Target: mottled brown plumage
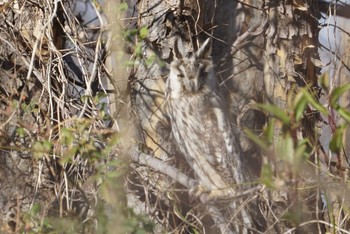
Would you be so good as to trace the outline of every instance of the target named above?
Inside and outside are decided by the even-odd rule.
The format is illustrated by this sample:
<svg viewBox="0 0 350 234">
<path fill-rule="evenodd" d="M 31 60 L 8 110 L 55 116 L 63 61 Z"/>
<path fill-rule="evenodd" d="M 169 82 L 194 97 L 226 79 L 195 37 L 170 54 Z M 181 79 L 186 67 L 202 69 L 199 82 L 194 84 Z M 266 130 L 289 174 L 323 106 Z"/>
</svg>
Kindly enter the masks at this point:
<svg viewBox="0 0 350 234">
<path fill-rule="evenodd" d="M 210 43 L 209 39 L 199 48 L 199 50 L 191 55 L 184 56 L 179 50 L 176 42 L 174 47 L 175 55 L 175 60 L 171 63 L 170 74 L 166 86 L 167 111 L 171 121 L 172 131 L 178 145 L 183 155 L 189 164 L 193 169 L 199 181 L 199 185 L 200 189 L 208 192 L 211 197 L 216 198 L 223 198 L 227 195 L 233 195 L 234 191 L 232 187 L 243 181 L 239 156 L 237 147 L 234 146 L 235 135 L 233 133 L 225 106 L 221 97 L 218 91 L 214 75 L 213 64 L 210 55 Z"/>
<path fill-rule="evenodd" d="M 170 66 L 170 73 L 166 85 L 167 112 L 169 116 L 174 137 L 182 154 L 193 171 L 198 181 L 197 195 L 207 194 L 209 208 L 219 209 L 211 213 L 213 220 L 217 220 L 217 224 L 223 233 L 250 233 L 250 228 L 264 231 L 264 219 L 259 211 L 258 206 L 254 203 L 247 204 L 242 207 L 238 206 L 242 200 L 232 199 L 243 188 L 248 186 L 237 186 L 250 181 L 249 173 L 243 170 L 240 145 L 237 132 L 232 128 L 230 118 L 223 100 L 218 90 L 214 74 L 213 64 L 210 55 L 211 51 L 209 38 L 195 53 L 188 53 L 184 56 L 185 52 L 180 50 L 176 42 L 174 48 L 174 60 Z M 221 225 L 223 215 L 228 223 L 233 224 L 233 230 L 229 229 L 229 225 Z"/>
</svg>

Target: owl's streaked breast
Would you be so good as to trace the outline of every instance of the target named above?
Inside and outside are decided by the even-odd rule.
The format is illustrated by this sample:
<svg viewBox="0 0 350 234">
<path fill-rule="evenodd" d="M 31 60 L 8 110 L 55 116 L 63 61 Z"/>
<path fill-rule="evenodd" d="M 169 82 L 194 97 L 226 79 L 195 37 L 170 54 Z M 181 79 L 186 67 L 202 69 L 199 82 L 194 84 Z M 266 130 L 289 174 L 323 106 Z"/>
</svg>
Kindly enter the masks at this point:
<svg viewBox="0 0 350 234">
<path fill-rule="evenodd" d="M 181 152 L 201 182 L 208 190 L 221 189 L 242 181 L 240 167 L 241 169 L 240 160 L 233 146 L 234 137 L 227 112 L 217 88 L 214 74 L 213 65 L 210 55 L 210 48 L 208 39 L 196 53 L 188 57 L 183 57 L 180 53 L 170 66 L 170 73 L 167 82 L 166 93 L 167 107 L 167 111 L 171 121 L 172 132 Z"/>
</svg>

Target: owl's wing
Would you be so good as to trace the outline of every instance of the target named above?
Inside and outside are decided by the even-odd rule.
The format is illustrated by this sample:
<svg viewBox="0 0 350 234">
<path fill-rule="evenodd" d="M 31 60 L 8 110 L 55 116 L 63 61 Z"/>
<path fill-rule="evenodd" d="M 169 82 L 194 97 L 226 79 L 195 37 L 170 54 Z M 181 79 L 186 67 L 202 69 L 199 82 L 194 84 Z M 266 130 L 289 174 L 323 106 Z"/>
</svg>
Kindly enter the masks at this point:
<svg viewBox="0 0 350 234">
<path fill-rule="evenodd" d="M 206 121 L 211 123 L 210 130 L 210 134 L 212 134 L 212 140 L 218 143 L 217 147 L 224 148 L 221 150 L 227 151 L 226 154 L 229 155 L 233 153 L 233 137 L 234 137 L 231 126 L 229 117 L 222 100 L 220 96 L 214 93 L 210 96 L 209 105 L 209 112 L 210 116 L 206 117 L 211 119 Z M 217 158 L 217 162 L 223 162 L 224 159 Z"/>
<path fill-rule="evenodd" d="M 233 179 L 238 183 L 242 182 L 242 175 L 240 157 L 239 155 L 240 149 L 237 138 L 232 128 L 231 121 L 230 117 L 226 109 L 227 109 L 222 99 L 218 94 L 215 93 L 210 96 L 210 110 L 211 114 L 210 116 L 212 125 L 211 127 L 212 141 L 215 146 L 216 150 L 213 155 L 214 155 L 218 164 L 217 169 L 222 171 L 223 174 L 229 178 Z"/>
</svg>

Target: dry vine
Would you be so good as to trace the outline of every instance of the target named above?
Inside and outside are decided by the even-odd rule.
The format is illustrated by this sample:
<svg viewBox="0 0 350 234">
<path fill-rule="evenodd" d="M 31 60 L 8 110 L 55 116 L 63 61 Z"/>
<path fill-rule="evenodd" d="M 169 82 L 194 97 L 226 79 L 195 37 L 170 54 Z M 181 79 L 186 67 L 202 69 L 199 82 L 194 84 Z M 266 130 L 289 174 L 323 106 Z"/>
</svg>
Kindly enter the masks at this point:
<svg viewBox="0 0 350 234">
<path fill-rule="evenodd" d="M 2 198 L 5 202 L 1 210 L 2 228 L 18 231 L 24 221 L 20 210 L 29 210 L 37 204 L 41 205 L 43 214 L 56 214 L 63 217 L 72 212 L 78 214 L 84 219 L 91 217 L 96 199 L 97 184 L 85 185 L 85 181 L 96 171 L 95 165 L 104 164 L 104 159 L 99 158 L 99 152 L 103 151 L 106 139 L 111 135 L 111 131 L 105 129 L 113 124 L 109 109 L 110 101 L 107 92 L 110 76 L 104 65 L 107 55 L 107 45 L 109 38 L 107 20 L 95 3 L 80 1 L 43 1 L 35 2 L 26 1 L 7 1 L 0 6 L 0 49 L 1 83 L 0 87 L 1 113 L 1 144 L 2 172 L 8 175 L 7 181 L 3 180 Z M 12 184 L 19 191 L 29 186 L 27 194 L 18 193 L 20 203 L 11 200 L 12 188 L 4 184 Z M 17 164 L 23 164 L 23 168 L 15 169 L 10 176 L 4 167 L 13 168 Z M 33 170 L 31 174 L 24 173 L 25 165 Z M 26 175 L 25 184 L 20 179 Z M 13 210 L 14 205 L 21 209 Z"/>
</svg>

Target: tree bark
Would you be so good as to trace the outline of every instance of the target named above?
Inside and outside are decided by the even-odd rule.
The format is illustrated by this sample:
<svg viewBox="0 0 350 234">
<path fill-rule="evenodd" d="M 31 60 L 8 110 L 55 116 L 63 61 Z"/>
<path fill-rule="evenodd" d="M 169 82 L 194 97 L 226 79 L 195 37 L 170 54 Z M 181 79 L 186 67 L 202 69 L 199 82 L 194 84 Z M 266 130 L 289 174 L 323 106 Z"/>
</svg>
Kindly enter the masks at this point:
<svg viewBox="0 0 350 234">
<path fill-rule="evenodd" d="M 175 36 L 184 38 L 186 50 L 195 51 L 201 41 L 206 37 L 213 37 L 213 50 L 212 55 L 215 66 L 216 76 L 230 112 L 233 126 L 237 126 L 243 151 L 241 156 L 245 163 L 244 168 L 250 173 L 250 182 L 259 178 L 263 159 L 263 155 L 259 148 L 245 136 L 242 129 L 249 128 L 260 134 L 267 120 L 266 114 L 258 109 L 254 103 L 269 102 L 283 109 L 287 108 L 288 98 L 292 97 L 303 87 L 308 86 L 312 94 L 317 87 L 317 75 L 318 69 L 312 62 L 317 59 L 318 22 L 317 1 L 312 1 L 292 3 L 287 1 L 247 1 L 239 3 L 232 1 L 219 1 L 141 1 L 138 6 L 139 27 L 148 27 L 149 35 L 143 46 L 143 54 L 139 59 L 140 63 L 136 68 L 132 76 L 134 94 L 133 99 L 140 125 L 140 138 L 149 153 L 191 176 L 190 170 L 177 150 L 171 135 L 171 128 L 164 113 L 164 85 L 169 71 L 156 62 L 147 67 L 145 60 L 154 53 L 168 65 L 172 60 L 172 47 Z M 320 201 L 317 190 L 306 190 L 302 193 L 297 192 L 297 187 L 291 187 L 274 193 L 273 201 L 265 203 L 264 196 L 271 198 L 268 192 L 260 198 L 260 204 L 255 198 L 251 203 L 251 210 L 256 211 L 255 216 L 257 222 L 271 230 L 285 231 L 294 225 L 298 226 L 303 221 L 318 219 L 320 214 L 314 211 L 319 209 Z M 278 225 L 272 225 L 276 220 L 267 214 L 267 225 L 259 210 L 264 210 L 264 203 L 278 213 Z M 283 222 L 281 217 L 287 212 L 296 212 L 301 206 L 305 210 L 298 220 Z M 305 121 L 302 133 L 306 137 L 313 138 L 314 121 L 317 116 Z M 312 223 L 296 229 L 302 231 L 317 232 L 321 229 L 317 224 Z M 182 211 L 184 215 L 196 205 L 189 201 L 189 207 Z M 282 127 L 276 126 L 275 138 L 282 134 Z M 284 170 L 274 163 L 277 155 L 274 160 L 267 163 L 275 164 L 277 174 Z"/>
</svg>

